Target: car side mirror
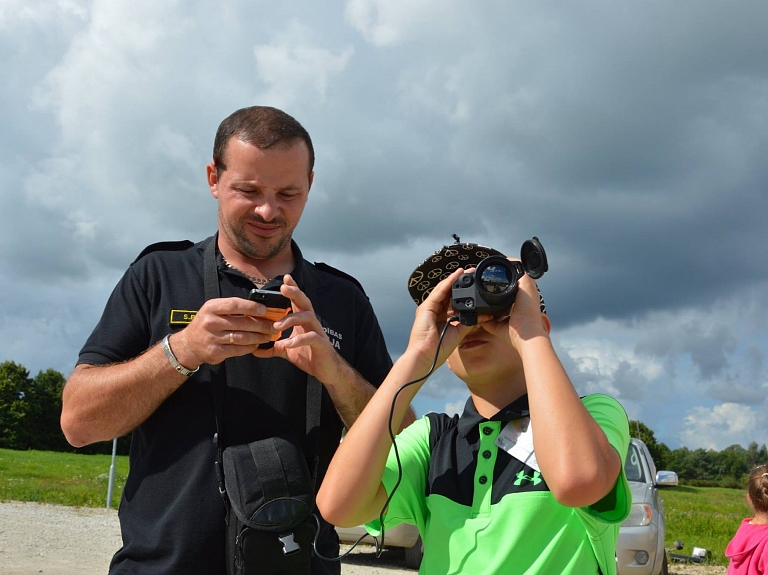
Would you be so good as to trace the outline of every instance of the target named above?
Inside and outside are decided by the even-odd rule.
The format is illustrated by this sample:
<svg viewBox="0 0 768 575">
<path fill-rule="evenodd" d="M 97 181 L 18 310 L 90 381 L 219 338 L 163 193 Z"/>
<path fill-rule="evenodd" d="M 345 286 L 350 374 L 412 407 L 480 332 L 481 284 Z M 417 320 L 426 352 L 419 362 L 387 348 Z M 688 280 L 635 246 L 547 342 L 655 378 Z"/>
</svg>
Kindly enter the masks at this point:
<svg viewBox="0 0 768 575">
<path fill-rule="evenodd" d="M 668 471 L 658 471 L 656 475 L 656 485 L 663 487 L 667 487 L 678 486 L 679 482 L 678 476 L 676 472 L 672 471 Z"/>
</svg>

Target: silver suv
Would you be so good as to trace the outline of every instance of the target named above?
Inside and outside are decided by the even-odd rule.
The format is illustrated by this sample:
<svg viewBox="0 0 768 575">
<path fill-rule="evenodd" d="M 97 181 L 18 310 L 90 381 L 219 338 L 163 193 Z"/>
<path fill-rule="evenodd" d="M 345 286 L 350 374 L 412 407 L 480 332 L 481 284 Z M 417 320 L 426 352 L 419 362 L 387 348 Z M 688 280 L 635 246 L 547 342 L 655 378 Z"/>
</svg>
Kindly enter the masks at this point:
<svg viewBox="0 0 768 575">
<path fill-rule="evenodd" d="M 667 558 L 664 545 L 665 529 L 664 506 L 657 488 L 665 486 L 676 486 L 678 482 L 677 473 L 669 471 L 657 471 L 647 446 L 641 440 L 632 438 L 630 443 L 627 458 L 625 462 L 625 473 L 631 489 L 633 502 L 630 516 L 621 524 L 617 547 L 617 569 L 619 575 L 668 575 Z"/>
</svg>

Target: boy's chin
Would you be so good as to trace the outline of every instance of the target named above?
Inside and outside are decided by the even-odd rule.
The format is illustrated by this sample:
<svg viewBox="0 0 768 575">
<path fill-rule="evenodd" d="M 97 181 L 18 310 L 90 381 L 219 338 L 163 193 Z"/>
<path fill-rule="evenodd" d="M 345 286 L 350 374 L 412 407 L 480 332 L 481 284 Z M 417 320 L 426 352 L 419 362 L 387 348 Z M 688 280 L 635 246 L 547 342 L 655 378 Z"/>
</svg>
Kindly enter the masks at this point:
<svg viewBox="0 0 768 575">
<path fill-rule="evenodd" d="M 471 388 L 480 387 L 486 388 L 489 386 L 497 385 L 505 381 L 516 380 L 518 375 L 518 371 L 515 366 L 493 364 L 489 365 L 487 361 L 485 362 L 468 362 L 463 364 L 463 369 L 461 374 L 455 374 Z"/>
</svg>

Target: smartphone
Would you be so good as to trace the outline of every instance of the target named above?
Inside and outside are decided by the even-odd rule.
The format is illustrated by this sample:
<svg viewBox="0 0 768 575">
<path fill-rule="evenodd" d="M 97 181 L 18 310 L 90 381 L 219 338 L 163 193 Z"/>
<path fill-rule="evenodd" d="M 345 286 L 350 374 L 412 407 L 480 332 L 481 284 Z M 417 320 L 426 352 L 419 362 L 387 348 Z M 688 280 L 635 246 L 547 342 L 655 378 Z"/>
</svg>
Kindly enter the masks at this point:
<svg viewBox="0 0 768 575">
<path fill-rule="evenodd" d="M 280 293 L 275 291 L 256 289 L 252 289 L 247 299 L 264 304 L 267 308 L 267 312 L 264 317 L 273 321 L 277 321 L 285 317 L 292 310 L 291 300 Z M 283 332 L 280 332 L 272 335 L 272 342 L 264 344 L 258 347 L 267 348 L 272 347 L 274 341 L 278 340 Z"/>
</svg>

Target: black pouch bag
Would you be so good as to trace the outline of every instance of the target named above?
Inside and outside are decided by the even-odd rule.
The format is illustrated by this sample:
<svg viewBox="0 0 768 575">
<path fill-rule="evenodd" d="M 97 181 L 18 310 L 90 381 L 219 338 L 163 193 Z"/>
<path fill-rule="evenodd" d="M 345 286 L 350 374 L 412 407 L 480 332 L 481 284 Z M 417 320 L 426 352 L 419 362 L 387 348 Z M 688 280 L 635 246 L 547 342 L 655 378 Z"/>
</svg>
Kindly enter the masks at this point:
<svg viewBox="0 0 768 575">
<path fill-rule="evenodd" d="M 227 379 L 226 362 L 208 366 L 211 371 L 217 433 L 214 437 L 217 455 L 215 466 L 219 488 L 226 507 L 226 566 L 228 575 L 309 575 L 315 529 L 313 517 L 315 479 L 321 408 L 322 385 L 315 377 L 307 376 L 307 400 L 306 439 L 309 455 L 303 453 L 300 442 L 294 437 L 277 436 L 249 443 L 229 446 L 222 450 L 222 433 L 225 421 L 223 405 Z M 216 258 L 217 234 L 205 249 L 204 262 L 205 298 L 209 300 L 220 296 Z M 311 461 L 311 474 L 306 458 Z"/>
<path fill-rule="evenodd" d="M 312 545 L 316 529 L 311 517 L 314 506 L 313 481 L 303 453 L 294 441 L 286 437 L 274 437 L 246 444 L 231 446 L 223 450 L 224 483 L 229 502 L 227 517 L 227 572 L 231 575 L 309 575 Z"/>
</svg>

